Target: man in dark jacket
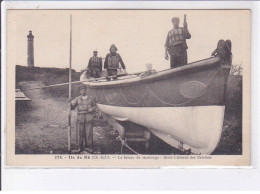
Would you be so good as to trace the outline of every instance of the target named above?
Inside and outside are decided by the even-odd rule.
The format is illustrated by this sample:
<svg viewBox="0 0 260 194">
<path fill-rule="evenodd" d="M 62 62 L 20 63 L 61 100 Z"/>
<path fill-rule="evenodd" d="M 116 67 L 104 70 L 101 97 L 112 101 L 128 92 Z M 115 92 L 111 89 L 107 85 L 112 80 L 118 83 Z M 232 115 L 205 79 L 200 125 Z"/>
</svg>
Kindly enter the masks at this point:
<svg viewBox="0 0 260 194">
<path fill-rule="evenodd" d="M 80 96 L 71 101 L 71 108 L 72 110 L 76 108 L 77 106 L 77 125 L 79 133 L 79 152 L 83 151 L 83 150 L 85 146 L 85 150 L 91 153 L 93 152 L 93 119 L 94 121 L 93 114 L 96 109 L 95 101 L 89 98 L 86 94 L 86 87 L 87 86 L 84 85 L 80 86 Z"/>
<path fill-rule="evenodd" d="M 191 36 L 187 28 L 187 24 L 185 20 L 184 25 L 184 27 L 179 27 L 179 18 L 177 17 L 173 17 L 175 18 L 172 18 L 173 29 L 169 31 L 167 37 L 165 45 L 165 59 L 168 60 L 168 52 L 170 55 L 170 60 L 171 68 L 173 68 L 185 65 L 188 63 L 187 58 L 187 51 L 188 45 L 187 47 L 186 39 L 190 39 L 192 37 Z"/>
<path fill-rule="evenodd" d="M 96 50 L 94 51 L 93 52 L 93 56 L 89 59 L 88 68 L 90 75 L 90 77 L 99 78 L 101 74 L 102 68 L 102 58 L 97 56 L 98 55 L 98 51 Z"/>
<path fill-rule="evenodd" d="M 105 72 L 106 70 L 107 77 L 111 76 L 115 76 L 114 79 L 117 79 L 117 71 L 120 67 L 119 64 L 124 70 L 124 74 L 126 74 L 126 68 L 121 57 L 116 51 L 117 51 L 117 48 L 113 43 L 110 48 L 110 53 L 108 54 L 107 55 L 105 59 L 104 66 Z M 108 80 L 110 79 L 108 78 L 107 78 Z"/>
</svg>

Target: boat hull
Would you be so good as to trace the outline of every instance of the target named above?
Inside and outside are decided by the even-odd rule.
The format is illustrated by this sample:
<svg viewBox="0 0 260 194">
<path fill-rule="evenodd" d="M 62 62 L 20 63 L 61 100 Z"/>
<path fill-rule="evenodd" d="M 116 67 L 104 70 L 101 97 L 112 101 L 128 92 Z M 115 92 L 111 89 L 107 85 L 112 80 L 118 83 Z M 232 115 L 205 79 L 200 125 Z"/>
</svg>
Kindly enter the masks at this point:
<svg viewBox="0 0 260 194">
<path fill-rule="evenodd" d="M 119 120 L 127 120 L 147 127 L 149 131 L 163 140 L 167 143 L 174 147 L 185 150 L 189 150 L 193 153 L 198 154 L 208 154 L 212 153 L 218 144 L 221 137 L 225 106 L 202 106 L 180 107 L 121 107 L 98 104 L 98 108 L 103 112 Z"/>
<path fill-rule="evenodd" d="M 211 59 L 208 59 L 205 63 L 208 65 L 198 66 L 196 63 L 164 72 L 155 73 L 147 77 L 136 76 L 136 77 L 127 79 L 127 77 L 123 77 L 124 81 L 119 79 L 115 81 L 91 83 L 86 82 L 88 95 L 94 97 L 97 101 L 100 104 L 124 107 L 172 107 L 195 106 L 218 105 L 224 105 L 224 82 L 223 71 L 219 62 L 219 61 Z"/>
<path fill-rule="evenodd" d="M 223 68 L 222 60 L 218 57 L 213 57 L 180 67 L 155 73 L 140 75 L 119 77 L 117 80 L 109 81 L 103 80 L 91 82 L 86 82 L 88 95 L 94 97 L 100 110 L 118 120 L 124 121 L 127 120 L 138 124 L 144 126 L 154 134 L 170 145 L 181 150 L 188 150 L 196 154 L 208 154 L 212 153 L 218 144 L 221 136 L 223 123 L 225 106 L 226 84 L 230 69 L 230 66 Z"/>
</svg>

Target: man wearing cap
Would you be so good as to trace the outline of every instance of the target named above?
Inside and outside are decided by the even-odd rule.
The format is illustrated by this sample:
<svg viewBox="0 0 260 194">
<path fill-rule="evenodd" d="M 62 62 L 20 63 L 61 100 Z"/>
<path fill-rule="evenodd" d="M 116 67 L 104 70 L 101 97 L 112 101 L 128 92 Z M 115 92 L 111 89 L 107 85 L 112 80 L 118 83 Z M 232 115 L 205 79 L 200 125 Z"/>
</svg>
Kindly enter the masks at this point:
<svg viewBox="0 0 260 194">
<path fill-rule="evenodd" d="M 188 63 L 187 60 L 187 51 L 188 45 L 187 47 L 186 39 L 190 39 L 192 37 L 191 36 L 187 28 L 187 22 L 185 21 L 183 25 L 185 26 L 183 27 L 179 27 L 179 18 L 177 17 L 173 17 L 175 18 L 172 18 L 173 29 L 169 31 L 167 37 L 165 45 L 165 59 L 168 60 L 168 52 L 170 55 L 170 62 L 171 68 L 173 68 L 185 65 Z"/>
<path fill-rule="evenodd" d="M 79 150 L 77 151 L 82 152 L 84 148 L 84 150 L 91 153 L 93 152 L 93 113 L 95 112 L 96 108 L 95 102 L 86 95 L 86 86 L 81 84 L 80 89 L 80 96 L 71 101 L 71 108 L 72 110 L 76 108 L 77 106 L 77 125 L 79 133 Z"/>
<path fill-rule="evenodd" d="M 99 78 L 101 74 L 102 68 L 102 58 L 97 56 L 98 52 L 99 51 L 95 50 L 93 52 L 93 56 L 89 59 L 88 68 L 88 69 L 90 73 L 90 77 Z"/>
<path fill-rule="evenodd" d="M 104 64 L 104 68 L 106 72 L 107 76 L 115 76 L 114 79 L 117 79 L 117 70 L 120 68 L 119 63 L 124 70 L 124 74 L 126 74 L 126 68 L 121 57 L 116 51 L 117 51 L 117 48 L 113 43 L 110 48 L 110 53 L 106 55 L 105 61 Z M 108 80 L 110 79 L 108 78 L 107 78 Z"/>
</svg>

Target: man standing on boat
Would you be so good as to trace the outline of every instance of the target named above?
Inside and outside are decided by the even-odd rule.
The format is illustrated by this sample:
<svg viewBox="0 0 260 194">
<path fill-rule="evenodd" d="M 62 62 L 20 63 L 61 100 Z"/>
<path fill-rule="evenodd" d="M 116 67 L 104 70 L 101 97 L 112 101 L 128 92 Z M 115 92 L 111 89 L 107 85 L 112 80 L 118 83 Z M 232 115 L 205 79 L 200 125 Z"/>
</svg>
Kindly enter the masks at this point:
<svg viewBox="0 0 260 194">
<path fill-rule="evenodd" d="M 80 96 L 71 101 L 71 108 L 72 110 L 76 108 L 77 106 L 77 124 L 79 135 L 79 147 L 78 152 L 82 152 L 84 150 L 91 153 L 93 152 L 93 124 L 94 120 L 93 113 L 95 112 L 96 108 L 95 102 L 86 95 L 86 86 L 81 84 L 80 89 Z"/>
<path fill-rule="evenodd" d="M 96 50 L 93 51 L 93 56 L 89 59 L 88 68 L 88 69 L 90 73 L 90 77 L 99 78 L 101 74 L 102 68 L 102 58 L 98 57 L 97 54 L 98 56 L 98 51 Z"/>
<path fill-rule="evenodd" d="M 173 29 L 169 31 L 167 37 L 165 45 L 165 59 L 167 60 L 169 59 L 168 52 L 170 56 L 170 62 L 171 68 L 173 68 L 185 65 L 188 63 L 187 60 L 187 51 L 188 45 L 187 47 L 186 39 L 190 39 L 191 37 L 187 27 L 186 16 L 185 14 L 183 27 L 179 27 L 179 23 L 180 19 L 177 17 L 172 18 Z"/>
<path fill-rule="evenodd" d="M 119 62 L 124 71 L 124 74 L 126 74 L 126 68 L 121 57 L 116 51 L 117 51 L 117 48 L 113 43 L 110 48 L 110 53 L 106 56 L 104 64 L 104 67 L 107 77 L 111 76 L 115 76 L 114 79 L 117 79 L 117 72 L 119 68 L 120 70 Z M 108 78 L 107 78 L 108 80 L 110 79 Z"/>
</svg>

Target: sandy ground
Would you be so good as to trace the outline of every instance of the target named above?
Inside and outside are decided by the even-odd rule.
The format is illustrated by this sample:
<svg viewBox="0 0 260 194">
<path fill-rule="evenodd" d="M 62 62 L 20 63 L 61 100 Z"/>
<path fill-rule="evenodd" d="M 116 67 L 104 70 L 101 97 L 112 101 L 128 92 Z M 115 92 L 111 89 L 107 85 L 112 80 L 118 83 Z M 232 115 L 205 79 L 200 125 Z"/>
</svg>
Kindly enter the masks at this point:
<svg viewBox="0 0 260 194">
<path fill-rule="evenodd" d="M 53 98 L 46 94 L 41 90 L 25 91 L 25 95 L 32 100 L 29 106 L 24 108 L 16 113 L 16 154 L 68 154 L 67 150 L 68 146 L 67 141 L 67 120 L 68 108 L 67 99 L 63 98 Z M 241 131 L 237 125 L 236 119 L 231 115 L 227 113 L 225 117 L 223 133 L 219 145 L 213 154 L 242 154 L 241 143 Z M 115 140 L 115 134 L 106 127 L 103 122 L 103 125 L 94 127 L 94 153 L 99 154 L 99 153 L 106 154 L 121 154 L 121 143 Z M 150 145 L 150 151 L 146 153 L 143 145 L 137 144 L 132 145 L 133 148 L 140 153 L 153 154 L 184 154 L 168 145 L 156 137 L 152 136 Z M 72 149 L 76 149 L 76 138 L 75 127 L 76 111 L 72 111 L 72 134 L 71 139 L 72 145 Z M 21 89 L 43 86 L 40 82 L 32 81 L 28 82 L 20 82 L 19 85 Z M 125 148 L 123 154 L 131 154 L 133 153 Z"/>
</svg>

